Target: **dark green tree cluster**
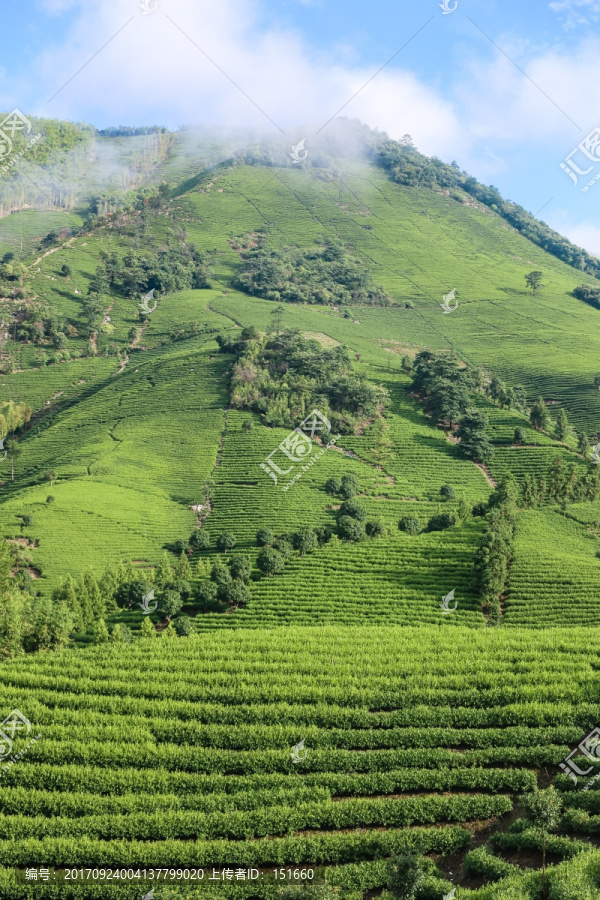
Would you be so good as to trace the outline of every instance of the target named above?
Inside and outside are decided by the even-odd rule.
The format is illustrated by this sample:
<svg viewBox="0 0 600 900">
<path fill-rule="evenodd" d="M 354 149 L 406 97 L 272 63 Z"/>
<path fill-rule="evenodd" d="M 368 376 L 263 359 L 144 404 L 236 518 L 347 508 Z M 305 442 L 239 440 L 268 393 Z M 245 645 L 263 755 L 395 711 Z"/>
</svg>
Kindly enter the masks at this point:
<svg viewBox="0 0 600 900">
<path fill-rule="evenodd" d="M 524 412 L 527 407 L 525 389 L 519 385 L 513 388 L 508 386 L 500 379 L 494 375 L 486 387 L 486 392 L 489 397 L 502 408 L 512 408 Z"/>
<path fill-rule="evenodd" d="M 261 415 L 264 424 L 280 427 L 293 427 L 316 407 L 331 422 L 332 428 L 342 433 L 354 433 L 361 420 L 380 416 L 390 399 L 385 389 L 354 373 L 349 353 L 342 345 L 326 350 L 317 341 L 304 338 L 297 330 L 288 330 L 268 336 L 258 334 L 250 327 L 234 339 L 219 334 L 217 341 L 222 351 L 237 354 L 230 385 L 232 406 L 251 410 Z"/>
<path fill-rule="evenodd" d="M 600 285 L 596 286 L 591 284 L 581 284 L 576 288 L 574 289 L 573 294 L 576 298 L 581 300 L 596 308 L 600 309 Z"/>
<path fill-rule="evenodd" d="M 483 380 L 481 372 L 461 365 L 457 357 L 451 354 L 428 351 L 422 351 L 416 356 L 413 367 L 413 389 L 424 398 L 427 411 L 437 423 L 449 427 L 458 426 L 457 434 L 460 452 L 466 457 L 485 463 L 490 460 L 493 452 L 486 433 L 488 422 L 487 415 L 472 404 L 470 393 L 480 388 Z"/>
<path fill-rule="evenodd" d="M 153 289 L 161 295 L 192 288 L 210 288 L 212 274 L 204 255 L 191 244 L 181 241 L 172 246 L 142 253 L 129 251 L 121 259 L 116 252 L 100 254 L 104 264 L 97 267 L 88 285 L 88 295 L 83 307 L 84 318 L 90 329 L 96 326 L 101 318 L 106 305 L 105 298 L 109 292 L 123 294 L 128 297 L 137 299 Z"/>
<path fill-rule="evenodd" d="M 595 469 L 591 472 L 573 463 L 567 465 L 563 457 L 557 455 L 551 463 L 545 476 L 526 475 L 521 486 L 521 502 L 524 507 L 531 507 L 538 506 L 547 501 L 565 505 L 570 502 L 587 501 L 593 502 L 600 499 L 600 473 Z"/>
<path fill-rule="evenodd" d="M 247 605 L 251 598 L 248 585 L 251 573 L 251 563 L 248 557 L 244 555 L 231 557 L 227 564 L 218 560 L 213 564 L 210 575 L 210 582 L 202 582 L 199 586 L 197 592 L 197 598 L 201 604 L 203 611 L 214 611 L 224 608 L 236 608 Z"/>
<path fill-rule="evenodd" d="M 501 616 L 501 599 L 507 582 L 508 574 L 513 555 L 513 545 L 518 509 L 517 503 L 519 496 L 518 486 L 512 477 L 508 476 L 501 481 L 490 501 L 485 530 L 480 542 L 475 558 L 475 567 L 483 608 L 490 611 L 490 621 L 494 624 L 500 624 Z"/>
<path fill-rule="evenodd" d="M 349 252 L 341 243 L 329 240 L 310 249 L 269 248 L 263 239 L 259 245 L 242 253 L 243 266 L 233 283 L 235 287 L 249 294 L 278 302 L 329 305 L 365 305 L 390 306 L 391 299 L 384 289 L 374 283 L 367 265 Z"/>
</svg>

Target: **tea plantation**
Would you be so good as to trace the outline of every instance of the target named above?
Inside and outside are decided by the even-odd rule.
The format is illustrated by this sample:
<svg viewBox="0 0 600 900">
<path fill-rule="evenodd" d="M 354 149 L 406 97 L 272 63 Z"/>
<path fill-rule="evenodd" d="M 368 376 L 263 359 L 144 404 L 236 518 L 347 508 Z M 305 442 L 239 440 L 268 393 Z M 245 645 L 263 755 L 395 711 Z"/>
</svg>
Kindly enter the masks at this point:
<svg viewBox="0 0 600 900">
<path fill-rule="evenodd" d="M 12 546 L 13 570 L 0 571 L 38 611 L 36 650 L 9 655 L 13 606 L 0 607 L 0 720 L 18 708 L 39 740 L 14 734 L 14 765 L 0 759 L 0 898 L 142 897 L 155 887 L 155 897 L 392 899 L 390 858 L 421 872 L 413 900 L 541 900 L 600 899 L 600 780 L 582 788 L 559 767 L 571 752 L 590 780 L 599 773 L 597 745 L 580 745 L 600 721 L 600 484 L 591 446 L 600 439 L 597 310 L 571 295 L 578 284 L 596 281 L 522 236 L 491 209 L 462 192 L 402 186 L 371 161 L 345 161 L 342 188 L 335 166 L 244 165 L 216 140 L 201 148 L 226 161 L 207 172 L 175 142 L 131 205 L 108 217 L 25 209 L 2 221 L 0 253 L 13 253 L 25 269 L 7 273 L 0 314 L 11 326 L 0 342 L 0 533 Z M 288 290 L 308 276 L 289 260 L 367 267 L 362 283 L 386 298 L 379 305 L 283 302 L 277 291 L 240 291 L 239 272 L 259 265 L 263 249 Z M 468 372 L 470 409 L 483 416 L 491 454 L 469 455 L 451 416 L 432 413 L 430 391 L 417 388 L 414 361 L 425 350 L 456 365 L 446 393 Z M 177 874 L 159 883 L 33 884 L 21 877 L 26 868 L 257 869 L 260 883 L 199 884 Z M 290 359 L 268 378 L 260 365 L 276 356 L 278 339 L 291 330 L 339 360 L 334 385 L 385 398 L 368 415 L 337 408 L 322 385 L 310 396 L 314 361 L 302 343 L 306 370 L 297 378 Z M 324 406 L 339 427 L 312 440 L 307 466 L 279 454 L 291 431 L 283 412 L 297 408 L 296 425 L 316 407 Z M 87 618 L 51 646 L 54 611 L 88 582 Z M 554 798 L 558 811 L 547 829 L 526 812 L 529 794 Z M 272 870 L 290 867 L 315 870 L 314 887 L 281 886 Z M 142 597 L 151 592 L 175 605 L 142 611 Z M 276 483 L 266 470 L 275 458 L 291 461 Z M 442 297 L 454 288 L 459 305 L 450 316 L 441 310 Z M 543 271 L 542 286 L 532 293 L 524 281 L 531 269 Z M 540 395 L 549 420 L 536 424 L 533 410 Z M 139 303 L 151 289 L 158 306 L 145 314 Z M 40 241 L 64 227 L 48 253 Z"/>
</svg>

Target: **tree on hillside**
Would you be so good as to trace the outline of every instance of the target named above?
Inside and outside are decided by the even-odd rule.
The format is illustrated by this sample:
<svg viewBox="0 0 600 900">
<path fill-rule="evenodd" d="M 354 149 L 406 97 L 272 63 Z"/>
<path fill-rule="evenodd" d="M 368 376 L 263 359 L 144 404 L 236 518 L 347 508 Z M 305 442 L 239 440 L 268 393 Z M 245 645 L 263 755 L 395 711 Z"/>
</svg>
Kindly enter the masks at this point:
<svg viewBox="0 0 600 900">
<path fill-rule="evenodd" d="M 515 444 L 524 445 L 526 437 L 524 429 L 520 427 L 516 427 L 514 431 L 514 440 L 513 438 Z"/>
<path fill-rule="evenodd" d="M 152 638 L 156 637 L 156 630 L 149 616 L 144 616 L 141 627 L 140 632 L 140 636 L 143 638 Z"/>
<path fill-rule="evenodd" d="M 16 439 L 8 440 L 6 446 L 7 455 L 11 462 L 11 479 L 14 483 L 14 467 L 15 461 L 20 457 L 22 453 L 22 449 L 19 445 Z"/>
<path fill-rule="evenodd" d="M 281 305 L 278 305 L 271 311 L 270 315 L 272 326 L 278 336 L 282 332 L 282 326 L 283 316 L 285 312 L 285 308 Z"/>
<path fill-rule="evenodd" d="M 578 434 L 578 450 L 581 455 L 587 458 L 589 454 L 590 448 L 589 440 L 587 434 L 583 432 Z"/>
<path fill-rule="evenodd" d="M 475 408 L 467 409 L 460 420 L 457 435 L 460 440 L 459 448 L 461 453 L 471 459 L 486 463 L 492 458 L 493 449 L 487 437 L 486 430 L 488 423 L 488 418 L 484 413 Z"/>
<path fill-rule="evenodd" d="M 555 438 L 560 441 L 565 441 L 569 435 L 571 430 L 568 421 L 567 415 L 564 409 L 559 409 L 555 424 L 554 435 Z"/>
<path fill-rule="evenodd" d="M 283 555 L 275 549 L 271 548 L 264 548 L 258 555 L 256 560 L 257 566 L 264 574 L 270 576 L 279 574 L 284 570 L 285 564 L 285 559 Z"/>
<path fill-rule="evenodd" d="M 543 838 L 542 865 L 542 898 L 546 896 L 545 880 L 546 864 L 546 841 L 547 833 L 553 830 L 558 826 L 563 805 L 562 797 L 552 786 L 544 790 L 539 790 L 521 797 L 521 801 L 527 811 L 529 817 L 542 832 Z"/>
<path fill-rule="evenodd" d="M 535 401 L 531 408 L 530 419 L 532 425 L 537 428 L 545 430 L 547 429 L 550 421 L 550 417 L 543 398 L 540 396 L 537 401 Z"/>
<path fill-rule="evenodd" d="M 535 294 L 537 290 L 541 285 L 543 274 L 540 270 L 535 270 L 525 275 L 525 279 L 527 287 Z"/>
<path fill-rule="evenodd" d="M 301 557 L 308 553 L 318 548 L 318 542 L 315 532 L 310 527 L 304 527 L 292 535 L 292 541 L 294 549 L 298 551 Z"/>
<path fill-rule="evenodd" d="M 230 562 L 229 566 L 232 579 L 245 582 L 249 581 L 251 572 L 251 563 L 249 558 L 244 555 L 240 555 L 233 558 Z"/>
<path fill-rule="evenodd" d="M 437 379 L 427 397 L 427 410 L 436 422 L 451 424 L 458 421 L 469 405 L 469 397 L 468 392 L 464 384 L 446 379 Z"/>
<path fill-rule="evenodd" d="M 565 476 L 565 464 L 563 458 L 557 455 L 553 460 L 548 469 L 548 491 L 550 499 L 556 501 L 560 500 L 564 494 Z"/>
<path fill-rule="evenodd" d="M 88 329 L 88 334 L 91 335 L 102 319 L 106 305 L 101 294 L 92 293 L 82 301 L 82 313 Z"/>
<path fill-rule="evenodd" d="M 236 538 L 231 532 L 225 532 L 217 537 L 216 542 L 216 547 L 218 551 L 223 552 L 230 550 L 234 548 L 236 544 Z"/>
<path fill-rule="evenodd" d="M 51 469 L 45 472 L 45 479 L 50 482 L 51 487 L 52 486 L 57 477 L 57 474 L 55 470 Z"/>
</svg>

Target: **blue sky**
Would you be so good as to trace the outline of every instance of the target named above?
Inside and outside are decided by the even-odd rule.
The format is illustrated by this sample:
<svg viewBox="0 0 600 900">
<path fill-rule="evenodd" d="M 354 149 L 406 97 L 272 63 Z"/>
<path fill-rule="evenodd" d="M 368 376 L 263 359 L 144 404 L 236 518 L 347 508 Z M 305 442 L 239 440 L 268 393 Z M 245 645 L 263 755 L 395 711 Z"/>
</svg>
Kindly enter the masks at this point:
<svg viewBox="0 0 600 900">
<path fill-rule="evenodd" d="M 184 123 L 244 127 L 278 133 L 271 120 L 294 141 L 316 130 L 356 92 L 357 96 L 343 111 L 398 138 L 408 131 L 421 151 L 451 160 L 533 212 L 576 241 L 600 256 L 600 227 L 597 214 L 600 181 L 584 193 L 585 177 L 576 186 L 559 165 L 600 122 L 600 0 L 447 0 L 453 12 L 444 15 L 437 0 L 366 3 L 355 0 L 222 0 L 145 0 L 154 10 L 145 15 L 137 0 L 4 0 L 0 21 L 4 37 L 0 62 L 0 108 L 91 123 L 98 127 L 117 124 L 165 124 L 174 129 Z M 579 151 L 573 159 L 581 170 L 592 166 L 591 179 L 600 167 L 593 148 L 591 160 Z M 406 43 L 392 61 L 370 81 L 373 74 Z"/>
</svg>

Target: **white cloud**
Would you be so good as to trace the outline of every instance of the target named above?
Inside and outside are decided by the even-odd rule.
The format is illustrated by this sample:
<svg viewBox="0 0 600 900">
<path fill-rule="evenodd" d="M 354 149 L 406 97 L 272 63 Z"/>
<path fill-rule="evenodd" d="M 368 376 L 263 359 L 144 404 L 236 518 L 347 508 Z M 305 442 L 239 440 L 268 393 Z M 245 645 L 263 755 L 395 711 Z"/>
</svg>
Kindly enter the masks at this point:
<svg viewBox="0 0 600 900">
<path fill-rule="evenodd" d="M 578 246 L 586 248 L 592 254 L 600 258 L 600 226 L 589 221 L 574 222 L 571 214 L 564 209 L 554 212 L 551 218 L 547 220 L 550 225 Z"/>
<path fill-rule="evenodd" d="M 557 0 L 557 2 L 550 2 L 549 8 L 560 14 L 565 28 L 572 29 L 582 25 L 588 25 L 600 19 L 600 4 L 599 0 Z"/>
</svg>

